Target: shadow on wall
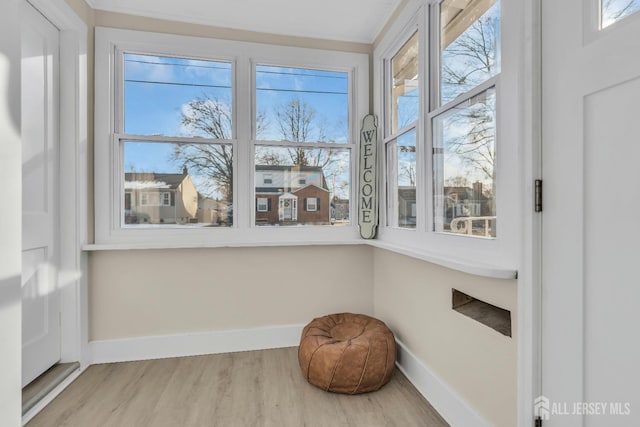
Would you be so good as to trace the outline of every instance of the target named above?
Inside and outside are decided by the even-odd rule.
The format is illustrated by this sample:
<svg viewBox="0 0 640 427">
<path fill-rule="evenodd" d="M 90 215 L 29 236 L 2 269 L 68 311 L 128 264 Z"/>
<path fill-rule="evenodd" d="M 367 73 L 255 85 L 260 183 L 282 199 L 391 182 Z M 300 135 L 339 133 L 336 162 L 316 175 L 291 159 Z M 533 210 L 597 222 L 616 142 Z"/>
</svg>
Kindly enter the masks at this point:
<svg viewBox="0 0 640 427">
<path fill-rule="evenodd" d="M 14 139 L 19 141 L 20 129 L 20 119 L 19 114 L 20 108 L 20 81 L 16 69 L 15 64 L 11 64 L 11 62 L 5 51 L 8 47 L 4 44 L 0 44 L 0 79 L 0 97 L 3 101 L 0 111 L 0 119 L 2 123 L 1 129 L 3 129 L 3 144 Z M 14 37 L 10 43 L 16 43 Z M 7 131 L 11 135 L 4 135 Z M 19 51 L 19 43 L 17 48 Z"/>
<path fill-rule="evenodd" d="M 11 308 L 16 305 L 21 305 L 21 296 L 20 287 L 16 287 L 16 283 L 20 284 L 20 276 L 12 276 L 4 279 L 0 279 L 0 310 L 3 310 L 7 308 Z"/>
</svg>

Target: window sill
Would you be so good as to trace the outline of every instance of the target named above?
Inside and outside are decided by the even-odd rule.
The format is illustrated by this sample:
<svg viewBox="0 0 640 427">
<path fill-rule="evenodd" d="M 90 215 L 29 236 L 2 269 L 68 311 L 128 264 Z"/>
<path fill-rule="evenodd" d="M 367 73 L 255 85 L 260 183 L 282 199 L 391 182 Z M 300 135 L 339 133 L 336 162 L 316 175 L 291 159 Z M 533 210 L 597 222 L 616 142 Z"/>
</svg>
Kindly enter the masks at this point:
<svg viewBox="0 0 640 427">
<path fill-rule="evenodd" d="M 219 248 L 273 247 L 302 246 L 328 246 L 351 245 L 364 245 L 367 241 L 355 239 L 349 239 L 345 240 L 321 241 L 288 241 L 284 240 L 278 241 L 252 241 L 230 242 L 192 243 L 119 243 L 93 244 L 85 244 L 82 249 L 86 252 L 108 251 L 129 250 L 153 250 L 176 249 L 196 249 Z"/>
<path fill-rule="evenodd" d="M 121 243 L 87 244 L 83 246 L 83 250 L 87 252 L 131 250 L 195 249 L 214 248 L 269 247 L 304 246 L 329 246 L 352 245 L 367 245 L 425 261 L 451 269 L 478 276 L 500 279 L 517 279 L 517 270 L 498 266 L 490 265 L 429 252 L 422 249 L 415 249 L 405 246 L 383 242 L 378 240 L 368 240 L 356 238 L 345 238 L 343 239 L 319 240 L 253 240 L 206 242 L 173 242 Z"/>
<path fill-rule="evenodd" d="M 510 268 L 486 264 L 459 258 L 438 254 L 421 249 L 416 249 L 405 246 L 383 242 L 378 240 L 369 240 L 365 242 L 371 246 L 425 261 L 451 269 L 462 272 L 478 276 L 500 279 L 517 279 L 517 270 Z"/>
</svg>

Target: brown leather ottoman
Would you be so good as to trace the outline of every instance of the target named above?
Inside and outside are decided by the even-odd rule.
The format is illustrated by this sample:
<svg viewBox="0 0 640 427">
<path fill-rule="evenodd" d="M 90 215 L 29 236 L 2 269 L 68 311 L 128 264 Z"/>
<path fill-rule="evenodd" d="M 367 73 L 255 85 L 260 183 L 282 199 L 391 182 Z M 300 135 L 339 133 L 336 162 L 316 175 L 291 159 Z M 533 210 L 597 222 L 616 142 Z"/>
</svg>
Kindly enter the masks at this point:
<svg viewBox="0 0 640 427">
<path fill-rule="evenodd" d="M 315 319 L 303 329 L 298 353 L 299 363 L 305 377 L 310 383 L 327 391 L 349 394 L 356 394 L 378 390 L 390 380 L 395 365 L 396 355 L 395 340 L 393 334 L 383 322 L 377 319 L 361 314 L 342 313 L 330 315 Z"/>
</svg>

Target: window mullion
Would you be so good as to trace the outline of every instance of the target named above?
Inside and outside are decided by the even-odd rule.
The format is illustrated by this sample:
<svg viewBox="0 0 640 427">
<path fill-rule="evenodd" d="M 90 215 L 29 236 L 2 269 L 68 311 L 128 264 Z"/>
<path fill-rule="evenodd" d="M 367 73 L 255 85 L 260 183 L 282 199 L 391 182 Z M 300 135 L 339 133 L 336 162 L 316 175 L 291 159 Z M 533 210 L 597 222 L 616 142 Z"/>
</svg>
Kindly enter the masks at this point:
<svg viewBox="0 0 640 427">
<path fill-rule="evenodd" d="M 470 90 L 459 95 L 454 99 L 450 101 L 446 104 L 437 108 L 435 108 L 428 114 L 428 118 L 431 119 L 447 111 L 457 107 L 466 102 L 475 96 L 495 86 L 499 80 L 500 74 L 497 74 L 489 79 Z"/>
<path fill-rule="evenodd" d="M 234 179 L 238 190 L 234 202 L 234 213 L 238 221 L 234 226 L 245 230 L 250 228 L 255 214 L 255 202 L 253 189 L 254 165 L 253 149 L 251 144 L 253 115 L 252 102 L 253 104 L 251 60 L 247 55 L 241 55 L 236 59 L 234 78 L 235 88 L 236 136 L 238 142 L 235 146 Z"/>
<path fill-rule="evenodd" d="M 297 142 L 279 141 L 275 142 L 263 141 L 252 141 L 253 144 L 258 147 L 263 146 L 291 148 L 301 147 L 311 149 L 317 148 L 334 149 L 352 149 L 357 146 L 354 144 L 322 143 L 323 142 Z"/>
<path fill-rule="evenodd" d="M 232 144 L 238 141 L 234 139 L 229 140 L 227 139 L 219 139 L 195 137 L 177 137 L 153 135 L 140 135 L 116 133 L 115 137 L 122 141 L 151 142 L 179 143 L 194 144 Z"/>
</svg>

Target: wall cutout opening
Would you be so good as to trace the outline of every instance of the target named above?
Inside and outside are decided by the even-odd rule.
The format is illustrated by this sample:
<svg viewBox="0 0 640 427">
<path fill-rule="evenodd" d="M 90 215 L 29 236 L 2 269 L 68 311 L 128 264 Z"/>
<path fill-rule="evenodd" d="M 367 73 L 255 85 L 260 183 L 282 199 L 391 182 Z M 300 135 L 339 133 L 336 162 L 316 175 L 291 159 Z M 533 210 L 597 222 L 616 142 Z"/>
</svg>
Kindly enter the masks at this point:
<svg viewBox="0 0 640 427">
<path fill-rule="evenodd" d="M 485 325 L 499 332 L 504 335 L 512 337 L 511 326 L 511 315 L 510 311 L 497 307 L 466 294 L 455 289 L 452 289 L 452 309 Z"/>
</svg>

